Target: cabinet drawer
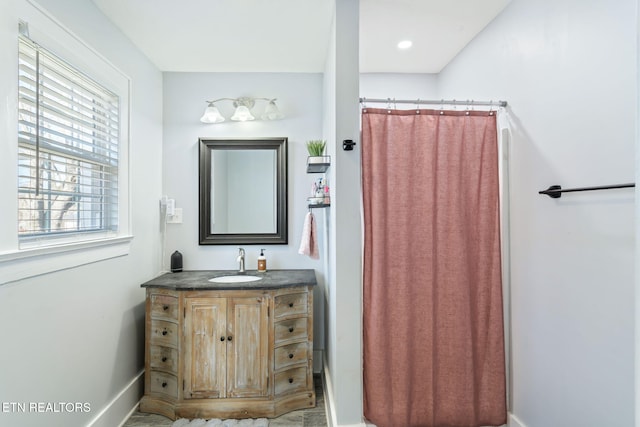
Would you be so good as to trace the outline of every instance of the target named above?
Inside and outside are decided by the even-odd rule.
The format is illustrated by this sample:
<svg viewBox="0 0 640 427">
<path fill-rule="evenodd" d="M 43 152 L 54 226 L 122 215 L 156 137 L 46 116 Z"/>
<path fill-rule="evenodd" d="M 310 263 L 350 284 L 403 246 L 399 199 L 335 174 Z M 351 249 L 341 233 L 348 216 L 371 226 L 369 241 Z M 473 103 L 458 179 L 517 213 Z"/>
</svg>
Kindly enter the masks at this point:
<svg viewBox="0 0 640 427">
<path fill-rule="evenodd" d="M 178 298 L 172 296 L 160 294 L 151 294 L 150 298 L 151 306 L 150 310 L 152 318 L 164 317 L 165 318 L 174 319 L 178 319 Z"/>
<path fill-rule="evenodd" d="M 297 343 L 275 348 L 275 369 L 277 370 L 303 362 L 307 363 L 308 349 L 308 345 L 305 341 L 304 343 Z"/>
<path fill-rule="evenodd" d="M 172 348 L 152 345 L 150 348 L 150 367 L 153 369 L 158 369 L 167 371 L 177 373 L 178 363 L 178 354 L 177 350 Z"/>
<path fill-rule="evenodd" d="M 288 370 L 275 375 L 275 395 L 281 395 L 290 392 L 307 389 L 307 366 Z"/>
<path fill-rule="evenodd" d="M 150 391 L 153 393 L 158 393 L 166 395 L 177 399 L 178 394 L 177 379 L 175 375 L 166 374 L 161 372 L 151 371 L 150 374 Z"/>
<path fill-rule="evenodd" d="M 178 334 L 178 328 L 177 324 L 170 322 L 158 320 L 152 320 L 151 324 L 150 339 L 151 344 L 172 346 L 177 348 Z"/>
<path fill-rule="evenodd" d="M 306 339 L 307 337 L 307 317 L 300 318 L 289 320 L 285 320 L 275 323 L 275 343 L 277 344 L 281 342 L 293 340 Z"/>
<path fill-rule="evenodd" d="M 307 314 L 307 292 L 303 293 L 299 293 L 277 296 L 275 299 L 275 319 L 287 317 L 292 315 Z"/>
</svg>

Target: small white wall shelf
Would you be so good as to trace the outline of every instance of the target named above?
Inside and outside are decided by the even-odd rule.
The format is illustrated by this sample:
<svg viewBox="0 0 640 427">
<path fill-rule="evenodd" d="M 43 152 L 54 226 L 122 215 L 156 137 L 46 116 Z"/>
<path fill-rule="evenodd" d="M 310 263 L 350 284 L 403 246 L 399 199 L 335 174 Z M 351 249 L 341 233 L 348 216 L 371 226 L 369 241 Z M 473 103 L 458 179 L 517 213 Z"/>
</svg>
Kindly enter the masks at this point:
<svg viewBox="0 0 640 427">
<path fill-rule="evenodd" d="M 330 165 L 331 163 L 331 156 L 309 156 L 307 159 L 307 173 L 325 173 Z"/>
<path fill-rule="evenodd" d="M 322 203 L 320 204 L 308 204 L 309 209 L 319 208 L 323 208 L 330 207 L 330 203 Z"/>
</svg>

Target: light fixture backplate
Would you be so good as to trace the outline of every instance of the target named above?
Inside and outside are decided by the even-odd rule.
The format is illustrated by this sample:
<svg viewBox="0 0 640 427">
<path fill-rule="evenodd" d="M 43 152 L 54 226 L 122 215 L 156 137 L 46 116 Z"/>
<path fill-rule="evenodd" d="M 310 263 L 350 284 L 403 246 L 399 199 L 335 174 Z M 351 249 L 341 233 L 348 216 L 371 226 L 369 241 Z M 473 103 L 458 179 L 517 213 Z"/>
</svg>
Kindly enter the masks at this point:
<svg viewBox="0 0 640 427">
<path fill-rule="evenodd" d="M 255 99 L 248 97 L 240 97 L 236 99 L 233 102 L 234 107 L 236 108 L 239 106 L 244 106 L 250 109 L 254 107 L 255 103 Z"/>
</svg>

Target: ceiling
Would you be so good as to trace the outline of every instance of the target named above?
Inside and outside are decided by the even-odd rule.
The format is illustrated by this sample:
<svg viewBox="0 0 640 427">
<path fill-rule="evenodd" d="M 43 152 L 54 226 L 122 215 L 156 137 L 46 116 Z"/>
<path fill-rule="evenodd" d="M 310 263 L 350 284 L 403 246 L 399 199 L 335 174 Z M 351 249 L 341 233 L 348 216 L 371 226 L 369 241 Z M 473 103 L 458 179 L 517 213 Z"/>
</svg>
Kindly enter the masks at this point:
<svg viewBox="0 0 640 427">
<path fill-rule="evenodd" d="M 92 0 L 109 19 L 162 71 L 198 72 L 323 72 L 335 0 Z M 392 72 L 439 73 L 511 0 L 360 0 L 360 72 Z M 406 50 L 399 50 L 396 43 L 405 39 L 413 40 L 413 46 Z"/>
</svg>

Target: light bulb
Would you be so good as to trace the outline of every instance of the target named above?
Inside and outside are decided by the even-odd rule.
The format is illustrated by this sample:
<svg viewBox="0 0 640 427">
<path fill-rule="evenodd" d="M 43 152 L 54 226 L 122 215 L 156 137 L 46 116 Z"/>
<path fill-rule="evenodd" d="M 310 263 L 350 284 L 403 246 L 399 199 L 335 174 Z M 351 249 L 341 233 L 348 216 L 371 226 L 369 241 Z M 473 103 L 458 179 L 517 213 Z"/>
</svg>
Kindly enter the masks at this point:
<svg viewBox="0 0 640 427">
<path fill-rule="evenodd" d="M 231 120 L 238 121 L 250 121 L 255 119 L 255 118 L 251 113 L 248 107 L 243 105 L 238 105 L 232 117 L 231 116 Z"/>
<path fill-rule="evenodd" d="M 275 100 L 271 100 L 267 105 L 263 114 L 261 117 L 264 120 L 275 120 L 280 119 L 284 117 L 282 113 L 279 110 L 274 101 Z"/>
<path fill-rule="evenodd" d="M 224 117 L 220 113 L 213 103 L 209 103 L 209 104 L 200 120 L 201 122 L 206 123 L 219 123 L 225 121 Z"/>
</svg>

